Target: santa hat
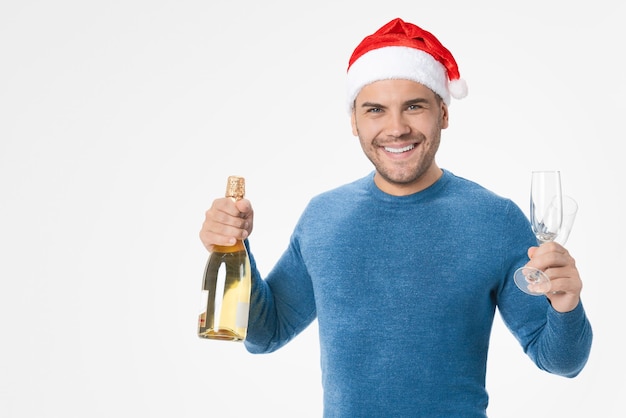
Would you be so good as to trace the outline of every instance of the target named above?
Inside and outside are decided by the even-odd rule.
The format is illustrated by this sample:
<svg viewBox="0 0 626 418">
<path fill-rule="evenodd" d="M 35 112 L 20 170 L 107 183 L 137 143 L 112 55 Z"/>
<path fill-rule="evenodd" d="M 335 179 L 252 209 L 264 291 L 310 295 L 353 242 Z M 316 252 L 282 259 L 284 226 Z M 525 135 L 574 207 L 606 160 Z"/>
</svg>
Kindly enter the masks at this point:
<svg viewBox="0 0 626 418">
<path fill-rule="evenodd" d="M 464 98 L 467 94 L 467 85 L 461 77 L 455 60 L 451 53 L 430 33 L 415 25 L 396 18 L 385 25 L 373 34 L 364 38 L 354 51 L 349 61 L 347 72 L 347 91 L 348 109 L 352 110 L 356 96 L 363 87 L 373 82 L 388 79 L 403 79 L 415 81 L 429 88 L 440 96 L 446 104 L 450 104 L 451 97 L 458 99 Z"/>
</svg>

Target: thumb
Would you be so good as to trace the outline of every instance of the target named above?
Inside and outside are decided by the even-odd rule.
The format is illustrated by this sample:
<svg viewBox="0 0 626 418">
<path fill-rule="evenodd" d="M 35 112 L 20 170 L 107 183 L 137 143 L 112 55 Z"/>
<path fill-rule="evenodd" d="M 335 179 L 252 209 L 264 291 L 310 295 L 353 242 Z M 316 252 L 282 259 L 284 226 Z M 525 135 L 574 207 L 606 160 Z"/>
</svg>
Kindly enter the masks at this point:
<svg viewBox="0 0 626 418">
<path fill-rule="evenodd" d="M 250 201 L 244 198 L 234 203 L 244 219 L 245 218 L 246 218 L 251 214 L 252 210 L 252 207 Z"/>
</svg>

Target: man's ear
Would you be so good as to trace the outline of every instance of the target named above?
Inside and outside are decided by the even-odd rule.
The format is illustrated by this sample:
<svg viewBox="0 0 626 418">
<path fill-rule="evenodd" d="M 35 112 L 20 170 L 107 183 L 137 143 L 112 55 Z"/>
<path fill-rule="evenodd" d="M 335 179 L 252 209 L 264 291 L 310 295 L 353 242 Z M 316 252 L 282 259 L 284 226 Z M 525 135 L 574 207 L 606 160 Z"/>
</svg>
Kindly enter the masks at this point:
<svg viewBox="0 0 626 418">
<path fill-rule="evenodd" d="M 446 102 L 441 101 L 442 110 L 441 123 L 441 129 L 445 129 L 448 127 L 449 121 L 449 115 L 448 106 L 444 103 Z"/>
</svg>

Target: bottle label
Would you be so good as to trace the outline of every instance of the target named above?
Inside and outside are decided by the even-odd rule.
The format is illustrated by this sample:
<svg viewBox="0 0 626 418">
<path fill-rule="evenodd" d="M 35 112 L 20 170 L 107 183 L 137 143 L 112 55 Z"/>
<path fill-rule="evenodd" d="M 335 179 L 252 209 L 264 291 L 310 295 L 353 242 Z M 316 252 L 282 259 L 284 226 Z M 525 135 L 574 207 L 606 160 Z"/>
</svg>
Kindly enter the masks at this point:
<svg viewBox="0 0 626 418">
<path fill-rule="evenodd" d="M 236 326 L 239 327 L 247 328 L 248 325 L 249 309 L 250 304 L 245 302 L 240 302 L 237 304 L 236 321 Z"/>
<path fill-rule="evenodd" d="M 209 291 L 203 289 L 201 292 L 201 298 L 199 306 L 199 313 L 201 314 L 206 313 L 208 305 L 208 301 Z"/>
</svg>

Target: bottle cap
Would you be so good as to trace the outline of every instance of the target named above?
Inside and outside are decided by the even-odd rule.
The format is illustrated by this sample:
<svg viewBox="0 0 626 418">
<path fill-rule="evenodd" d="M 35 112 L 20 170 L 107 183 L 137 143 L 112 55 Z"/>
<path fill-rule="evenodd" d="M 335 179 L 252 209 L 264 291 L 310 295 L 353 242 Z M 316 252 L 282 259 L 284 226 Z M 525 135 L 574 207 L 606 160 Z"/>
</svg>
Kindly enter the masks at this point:
<svg viewBox="0 0 626 418">
<path fill-rule="evenodd" d="M 229 197 L 237 199 L 242 199 L 245 194 L 245 180 L 243 177 L 235 176 L 229 176 L 228 178 L 226 192 L 226 197 Z"/>
</svg>

